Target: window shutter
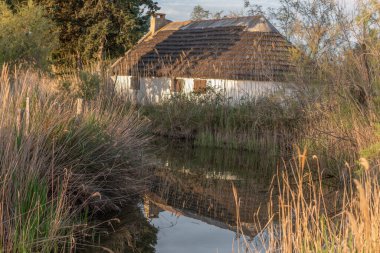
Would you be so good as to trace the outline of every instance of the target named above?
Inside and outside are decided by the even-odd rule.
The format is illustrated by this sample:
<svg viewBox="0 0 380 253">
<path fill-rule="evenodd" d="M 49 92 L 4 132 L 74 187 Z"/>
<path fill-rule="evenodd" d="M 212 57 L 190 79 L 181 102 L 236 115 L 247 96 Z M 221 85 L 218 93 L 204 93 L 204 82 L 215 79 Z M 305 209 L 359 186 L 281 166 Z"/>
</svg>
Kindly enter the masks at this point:
<svg viewBox="0 0 380 253">
<path fill-rule="evenodd" d="M 182 92 L 185 84 L 185 80 L 181 79 L 174 78 L 171 80 L 171 84 L 170 88 L 171 92 Z"/>
<path fill-rule="evenodd" d="M 194 92 L 199 93 L 204 93 L 206 92 L 207 80 L 194 80 Z"/>
</svg>

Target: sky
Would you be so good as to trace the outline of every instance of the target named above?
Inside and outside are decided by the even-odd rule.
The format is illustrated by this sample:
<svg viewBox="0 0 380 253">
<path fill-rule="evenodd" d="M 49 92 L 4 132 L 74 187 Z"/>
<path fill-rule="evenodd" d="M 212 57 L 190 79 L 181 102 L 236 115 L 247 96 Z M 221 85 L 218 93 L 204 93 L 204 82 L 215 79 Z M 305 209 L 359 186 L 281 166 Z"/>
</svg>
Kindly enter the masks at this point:
<svg viewBox="0 0 380 253">
<path fill-rule="evenodd" d="M 227 13 L 230 11 L 238 11 L 243 9 L 243 0 L 156 0 L 161 8 L 160 12 L 167 14 L 167 18 L 174 21 L 181 21 L 190 19 L 190 15 L 194 6 L 199 5 L 212 12 L 215 12 L 223 10 Z M 275 7 L 279 5 L 277 0 L 272 1 L 268 0 L 256 0 L 255 3 L 261 5 L 265 8 L 266 7 Z"/>
<path fill-rule="evenodd" d="M 243 9 L 243 0 L 156 0 L 161 8 L 160 12 L 167 14 L 167 18 L 173 21 L 178 21 L 189 20 L 193 7 L 199 4 L 207 10 L 214 12 L 224 10 L 227 15 L 231 11 L 238 11 Z M 279 0 L 256 0 L 252 2 L 259 5 L 261 5 L 265 8 L 270 7 L 275 8 L 279 6 Z M 341 0 L 352 4 L 355 0 Z"/>
</svg>

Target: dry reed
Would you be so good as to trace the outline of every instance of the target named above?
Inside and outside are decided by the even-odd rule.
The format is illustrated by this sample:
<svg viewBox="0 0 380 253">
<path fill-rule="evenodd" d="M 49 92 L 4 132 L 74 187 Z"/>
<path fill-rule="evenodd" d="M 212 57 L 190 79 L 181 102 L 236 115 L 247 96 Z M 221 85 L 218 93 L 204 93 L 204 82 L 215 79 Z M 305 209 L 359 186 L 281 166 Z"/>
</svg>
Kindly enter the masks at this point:
<svg viewBox="0 0 380 253">
<path fill-rule="evenodd" d="M 1 183 L 0 206 L 0 250 L 6 252 L 59 252 L 76 250 L 78 239 L 86 234 L 89 228 L 88 223 L 92 216 L 118 210 L 129 203 L 135 203 L 135 199 L 143 188 L 147 177 L 144 171 L 150 165 L 145 150 L 150 139 L 145 134 L 146 124 L 138 119 L 135 114 L 112 102 L 112 98 L 98 98 L 85 104 L 81 115 L 76 114 L 76 99 L 62 96 L 54 90 L 56 82 L 33 71 L 10 70 L 4 65 L 0 78 L 0 179 Z"/>
<path fill-rule="evenodd" d="M 360 160 L 361 176 L 355 176 L 353 172 L 354 168 L 347 165 L 347 171 L 342 182 L 339 192 L 336 187 L 332 189 L 326 186 L 327 179 L 324 178 L 324 171 L 320 170 L 312 172 L 311 163 L 319 164 L 318 157 L 314 156 L 309 160 L 305 151 L 299 152 L 287 169 L 278 171 L 275 182 L 279 190 L 273 192 L 268 206 L 269 221 L 263 228 L 261 223 L 257 225 L 263 230 L 258 235 L 254 243 L 245 242 L 245 246 L 249 252 L 263 251 L 268 252 L 377 252 L 380 247 L 380 190 L 378 166 L 370 166 L 368 161 L 364 158 Z M 238 199 L 237 192 L 234 197 Z"/>
</svg>

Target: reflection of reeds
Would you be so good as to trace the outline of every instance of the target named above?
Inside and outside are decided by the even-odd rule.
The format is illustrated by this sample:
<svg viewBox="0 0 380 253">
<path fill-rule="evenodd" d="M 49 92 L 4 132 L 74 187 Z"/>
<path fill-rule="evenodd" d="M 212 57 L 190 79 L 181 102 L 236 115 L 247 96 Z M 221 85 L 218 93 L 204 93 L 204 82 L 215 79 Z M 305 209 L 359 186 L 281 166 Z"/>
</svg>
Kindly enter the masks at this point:
<svg viewBox="0 0 380 253">
<path fill-rule="evenodd" d="M 96 231 L 99 231 L 95 235 L 92 241 L 88 242 L 87 249 L 80 252 L 87 253 L 102 253 L 107 252 L 111 253 L 132 252 L 155 253 L 154 247 L 157 241 L 157 231 L 158 229 L 151 225 L 144 215 L 142 214 L 140 209 L 136 207 L 128 207 L 121 212 L 118 216 L 118 218 L 108 220 L 103 224 L 96 226 Z M 93 240 L 98 243 L 94 245 Z"/>
</svg>

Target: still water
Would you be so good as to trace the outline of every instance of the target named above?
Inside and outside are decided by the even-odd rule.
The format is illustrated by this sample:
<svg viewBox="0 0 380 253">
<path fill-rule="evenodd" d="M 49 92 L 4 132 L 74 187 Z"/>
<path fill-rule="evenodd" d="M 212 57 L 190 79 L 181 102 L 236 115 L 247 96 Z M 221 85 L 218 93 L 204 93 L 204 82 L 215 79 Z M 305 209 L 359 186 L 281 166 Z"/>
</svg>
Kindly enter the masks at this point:
<svg viewBox="0 0 380 253">
<path fill-rule="evenodd" d="M 155 249 L 157 253 L 197 252 L 202 253 L 246 252 L 245 246 L 247 242 L 258 250 L 263 248 L 257 234 L 261 232 L 257 224 L 265 225 L 267 218 L 266 213 L 270 190 L 271 181 L 275 172 L 276 164 L 276 155 L 266 151 L 253 153 L 230 150 L 201 148 L 195 148 L 190 144 L 170 143 L 163 148 L 159 154 L 160 168 L 154 172 L 154 179 L 149 192 L 145 195 L 143 208 L 145 216 L 153 226 L 158 229 Z M 241 204 L 239 213 L 244 235 L 237 233 L 236 222 L 237 213 L 236 208 L 236 201 L 232 188 L 234 184 L 238 193 L 237 201 Z"/>
<path fill-rule="evenodd" d="M 265 225 L 268 220 L 267 213 L 267 207 L 271 189 L 272 178 L 276 171 L 277 155 L 266 150 L 251 152 L 245 152 L 227 149 L 216 149 L 193 147 L 192 143 L 168 143 L 164 145 L 160 142 L 159 149 L 154 160 L 157 166 L 151 173 L 151 182 L 145 194 L 138 211 L 126 210 L 118 218 L 119 222 L 111 224 L 112 229 L 98 241 L 102 247 L 92 248 L 88 252 L 131 252 L 128 246 L 132 240 L 137 242 L 135 246 L 140 249 L 133 252 L 182 253 L 215 253 L 264 252 L 265 238 L 265 232 L 258 224 Z M 236 225 L 237 215 L 239 213 L 241 228 L 238 232 Z M 133 230 L 140 232 L 131 240 Z M 237 199 L 234 195 L 233 186 L 237 191 Z M 246 250 L 246 244 L 250 245 L 251 251 Z M 240 203 L 238 213 L 236 203 Z"/>
</svg>

